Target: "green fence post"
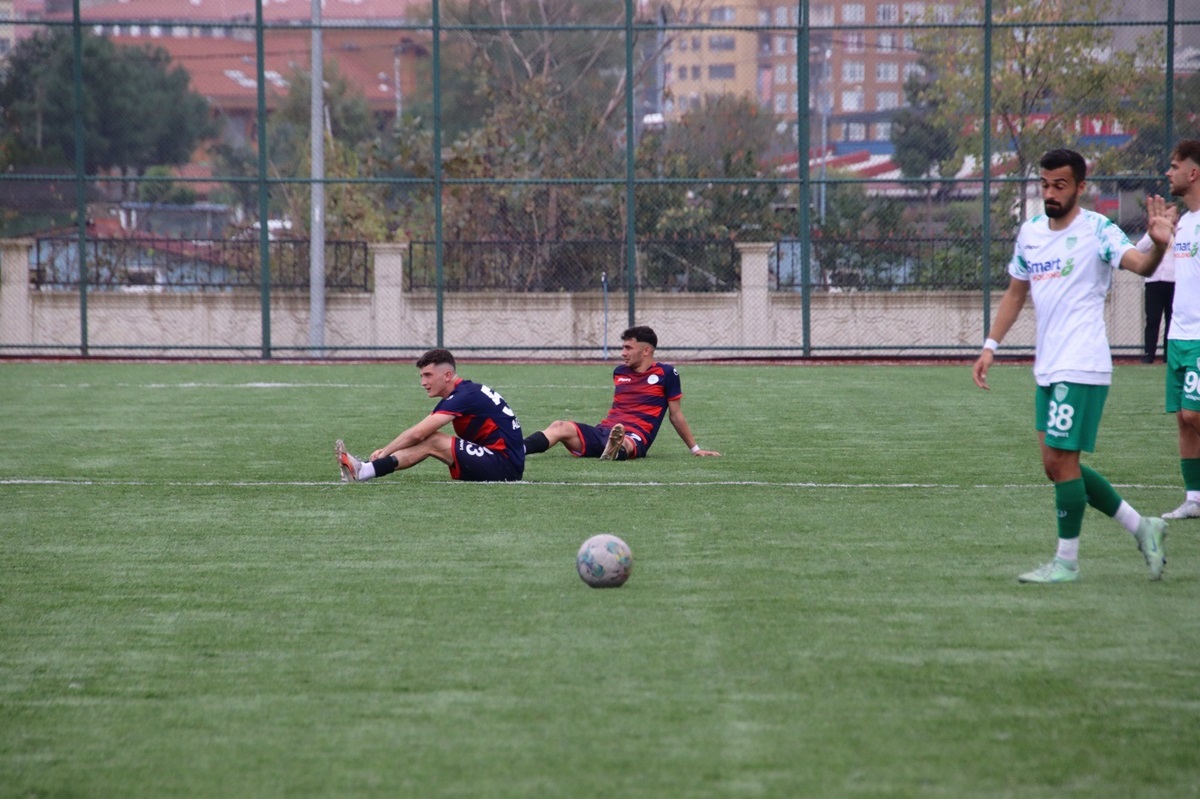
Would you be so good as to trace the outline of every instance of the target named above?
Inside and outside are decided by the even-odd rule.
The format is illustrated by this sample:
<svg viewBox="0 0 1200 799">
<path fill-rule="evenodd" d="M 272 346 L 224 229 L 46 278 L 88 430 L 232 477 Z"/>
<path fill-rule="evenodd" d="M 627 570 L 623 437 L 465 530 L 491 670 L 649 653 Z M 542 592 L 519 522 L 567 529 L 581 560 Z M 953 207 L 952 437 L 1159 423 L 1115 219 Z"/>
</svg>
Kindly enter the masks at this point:
<svg viewBox="0 0 1200 799">
<path fill-rule="evenodd" d="M 76 198 L 77 214 L 80 309 L 80 345 L 81 355 L 86 357 L 89 353 L 88 326 L 88 269 L 86 252 L 87 244 L 87 208 L 85 166 L 85 144 L 83 128 L 82 47 L 82 30 L 80 0 L 73 0 L 73 20 L 72 29 L 74 54 L 73 75 Z"/>
<path fill-rule="evenodd" d="M 269 200 L 267 184 L 267 127 L 265 89 L 265 66 L 263 0 L 255 0 L 255 10 L 257 109 L 258 179 L 260 267 L 261 331 L 261 354 L 264 359 L 271 358 L 270 297 L 269 220 Z"/>
</svg>

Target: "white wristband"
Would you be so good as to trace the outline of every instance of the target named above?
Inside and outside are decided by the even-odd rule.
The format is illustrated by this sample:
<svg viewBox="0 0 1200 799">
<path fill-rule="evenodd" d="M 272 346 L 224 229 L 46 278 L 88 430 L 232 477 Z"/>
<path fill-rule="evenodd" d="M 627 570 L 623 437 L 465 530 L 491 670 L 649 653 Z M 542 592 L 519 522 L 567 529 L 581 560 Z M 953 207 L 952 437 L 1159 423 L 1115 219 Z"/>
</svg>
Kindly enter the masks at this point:
<svg viewBox="0 0 1200 799">
<path fill-rule="evenodd" d="M 697 444 L 696 444 L 691 447 L 691 451 L 693 454 L 698 453 L 701 449 L 701 447 Z"/>
<path fill-rule="evenodd" d="M 991 338 L 987 338 L 983 345 L 983 349 L 990 350 L 994 352 L 998 349 L 999 343 L 995 340 Z"/>
</svg>

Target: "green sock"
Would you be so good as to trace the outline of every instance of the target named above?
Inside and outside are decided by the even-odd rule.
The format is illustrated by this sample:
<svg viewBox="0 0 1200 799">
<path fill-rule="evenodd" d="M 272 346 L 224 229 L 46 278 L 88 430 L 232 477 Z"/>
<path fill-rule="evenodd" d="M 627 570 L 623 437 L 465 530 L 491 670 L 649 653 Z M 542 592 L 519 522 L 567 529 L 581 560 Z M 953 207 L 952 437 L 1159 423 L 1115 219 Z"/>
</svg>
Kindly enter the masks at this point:
<svg viewBox="0 0 1200 799">
<path fill-rule="evenodd" d="M 1196 458 L 1185 458 L 1181 460 L 1181 470 L 1183 477 L 1186 490 L 1191 491 L 1200 491 L 1200 459 Z"/>
<path fill-rule="evenodd" d="M 1123 500 L 1108 480 L 1094 470 L 1087 466 L 1081 465 L 1082 479 L 1086 493 L 1087 503 L 1111 518 L 1115 516 Z"/>
<path fill-rule="evenodd" d="M 1063 539 L 1079 538 L 1081 532 L 1084 513 L 1088 503 L 1087 494 L 1083 479 L 1075 479 L 1055 484 L 1055 496 L 1058 521 L 1058 538 Z"/>
</svg>

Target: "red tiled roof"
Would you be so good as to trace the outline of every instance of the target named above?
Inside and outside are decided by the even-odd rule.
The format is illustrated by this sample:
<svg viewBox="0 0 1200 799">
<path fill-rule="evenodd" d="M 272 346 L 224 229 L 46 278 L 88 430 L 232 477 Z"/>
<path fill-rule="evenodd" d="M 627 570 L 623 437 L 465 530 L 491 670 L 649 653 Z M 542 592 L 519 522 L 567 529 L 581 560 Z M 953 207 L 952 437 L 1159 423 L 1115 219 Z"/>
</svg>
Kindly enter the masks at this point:
<svg viewBox="0 0 1200 799">
<path fill-rule="evenodd" d="M 208 99 L 215 110 L 227 112 L 257 108 L 257 67 L 255 42 L 229 38 L 157 38 L 114 36 L 111 41 L 121 46 L 141 47 L 146 46 L 161 47 L 170 55 L 173 64 L 183 67 L 190 74 L 192 90 Z M 347 82 L 362 92 L 369 106 L 376 111 L 393 110 L 395 105 L 394 74 L 396 49 L 402 39 L 411 40 L 413 32 L 402 30 L 347 29 L 325 31 L 323 35 L 325 64 L 334 65 Z M 267 80 L 267 107 L 274 107 L 279 97 L 286 95 L 292 76 L 297 71 L 309 72 L 310 65 L 311 32 L 307 30 L 278 30 L 269 32 L 264 41 L 264 75 Z M 418 57 L 411 48 L 401 55 L 400 73 L 404 96 L 413 90 L 414 71 L 411 59 Z"/>
</svg>

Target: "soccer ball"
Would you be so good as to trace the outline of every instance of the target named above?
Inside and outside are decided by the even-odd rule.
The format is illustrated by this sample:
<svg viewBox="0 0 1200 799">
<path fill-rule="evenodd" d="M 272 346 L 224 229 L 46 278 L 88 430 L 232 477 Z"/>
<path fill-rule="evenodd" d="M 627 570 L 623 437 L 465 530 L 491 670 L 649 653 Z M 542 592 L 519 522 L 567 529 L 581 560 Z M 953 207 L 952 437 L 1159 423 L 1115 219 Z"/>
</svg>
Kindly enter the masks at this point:
<svg viewBox="0 0 1200 799">
<path fill-rule="evenodd" d="M 609 534 L 600 534 L 587 539 L 579 549 L 576 560 L 578 573 L 585 583 L 594 588 L 620 587 L 625 583 L 631 572 L 633 563 L 631 550 L 627 544 L 617 536 Z"/>
</svg>

